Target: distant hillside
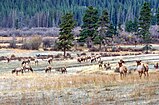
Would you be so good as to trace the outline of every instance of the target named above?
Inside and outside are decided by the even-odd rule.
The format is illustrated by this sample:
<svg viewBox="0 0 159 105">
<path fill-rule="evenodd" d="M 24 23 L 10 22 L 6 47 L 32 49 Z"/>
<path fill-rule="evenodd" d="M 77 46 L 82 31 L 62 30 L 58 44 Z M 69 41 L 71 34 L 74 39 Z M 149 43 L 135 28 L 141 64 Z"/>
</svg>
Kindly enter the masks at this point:
<svg viewBox="0 0 159 105">
<path fill-rule="evenodd" d="M 82 24 L 82 18 L 87 6 L 93 6 L 99 9 L 99 15 L 104 8 L 107 8 L 109 12 L 110 18 L 111 16 L 111 21 L 116 25 L 120 23 L 122 24 L 126 21 L 134 18 L 139 16 L 139 12 L 142 4 L 146 1 L 150 2 L 153 14 L 155 14 L 158 6 L 159 6 L 159 0 L 0 0 L 0 27 L 5 28 L 12 28 L 33 27 L 56 27 L 59 25 L 61 16 L 64 12 L 71 11 L 73 12 L 76 20 L 77 20 L 79 26 L 80 25 Z M 155 19 L 153 19 L 153 23 L 155 23 Z"/>
</svg>

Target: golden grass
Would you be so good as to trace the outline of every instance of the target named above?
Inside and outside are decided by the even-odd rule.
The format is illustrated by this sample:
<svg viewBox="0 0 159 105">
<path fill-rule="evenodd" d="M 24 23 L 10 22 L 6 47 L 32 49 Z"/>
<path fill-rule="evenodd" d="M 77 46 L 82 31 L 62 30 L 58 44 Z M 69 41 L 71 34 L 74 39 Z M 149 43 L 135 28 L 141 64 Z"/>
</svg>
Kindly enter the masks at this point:
<svg viewBox="0 0 159 105">
<path fill-rule="evenodd" d="M 95 74 L 75 75 L 71 75 L 67 74 L 68 75 L 63 74 L 59 75 L 51 74 L 30 73 L 22 75 L 16 76 L 8 73 L 2 74 L 0 76 L 0 81 L 7 85 L 11 87 L 9 91 L 23 91 L 21 92 L 30 91 L 47 90 L 58 89 L 56 90 L 67 88 L 74 88 L 81 87 L 87 85 L 103 86 L 110 86 L 123 85 L 130 84 L 143 83 L 154 82 L 158 82 L 159 80 L 159 73 L 157 72 L 155 73 L 151 73 L 149 78 L 145 78 L 139 79 L 138 75 L 136 74 L 129 75 L 125 78 L 121 80 L 118 74 L 112 74 L 108 75 L 104 74 L 103 75 Z M 148 94 L 154 94 L 154 92 L 150 90 Z M 138 94 L 139 92 L 135 93 L 133 94 L 138 96 Z M 1 90 L 4 91 L 5 93 L 5 90 Z M 9 81 L 11 82 L 8 82 Z"/>
</svg>

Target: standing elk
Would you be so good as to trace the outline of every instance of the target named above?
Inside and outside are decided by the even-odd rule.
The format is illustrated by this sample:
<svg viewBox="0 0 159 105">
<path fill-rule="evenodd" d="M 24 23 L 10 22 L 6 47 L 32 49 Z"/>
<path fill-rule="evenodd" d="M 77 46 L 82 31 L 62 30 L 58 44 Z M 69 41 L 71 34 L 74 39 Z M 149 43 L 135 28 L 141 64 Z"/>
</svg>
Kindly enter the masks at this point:
<svg viewBox="0 0 159 105">
<path fill-rule="evenodd" d="M 119 67 L 120 78 L 122 79 L 122 77 L 126 77 L 127 71 L 128 71 L 127 67 L 122 64 L 124 63 L 120 61 L 119 63 L 118 61 Z"/>
<path fill-rule="evenodd" d="M 102 68 L 103 62 L 104 61 L 99 61 L 99 68 Z"/>
<path fill-rule="evenodd" d="M 48 59 L 48 63 L 51 64 L 51 63 L 53 59 L 54 58 L 50 57 Z"/>
<path fill-rule="evenodd" d="M 39 61 L 40 60 L 36 59 L 34 61 L 36 66 L 37 64 L 38 66 Z"/>
<path fill-rule="evenodd" d="M 157 62 L 154 66 L 155 69 L 158 69 L 159 66 Z"/>
<path fill-rule="evenodd" d="M 148 64 L 145 64 L 141 63 L 141 60 L 137 61 L 136 60 L 137 66 L 137 70 L 139 74 L 140 79 L 142 76 L 143 73 L 147 78 L 149 75 L 148 71 L 149 69 Z"/>
</svg>

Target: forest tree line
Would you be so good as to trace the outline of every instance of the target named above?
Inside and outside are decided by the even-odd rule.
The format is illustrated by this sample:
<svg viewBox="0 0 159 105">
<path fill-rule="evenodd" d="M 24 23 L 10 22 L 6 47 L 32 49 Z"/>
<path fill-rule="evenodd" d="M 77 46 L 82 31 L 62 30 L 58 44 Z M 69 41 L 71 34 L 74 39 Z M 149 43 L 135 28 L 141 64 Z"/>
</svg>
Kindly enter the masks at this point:
<svg viewBox="0 0 159 105">
<path fill-rule="evenodd" d="M 3 28 L 16 28 L 16 29 L 20 28 L 29 27 L 29 28 L 34 27 L 58 27 L 61 22 L 61 18 L 63 14 L 72 11 L 75 19 L 77 22 L 76 26 L 81 26 L 83 23 L 83 16 L 88 6 L 92 6 L 96 8 L 99 12 L 98 15 L 101 15 L 104 8 L 105 10 L 105 7 L 108 11 L 108 15 L 109 13 L 110 20 L 114 26 L 117 26 L 121 24 L 125 24 L 127 21 L 136 19 L 134 18 L 138 18 L 140 13 L 139 12 L 141 8 L 141 7 L 145 1 L 150 3 L 151 10 L 152 14 L 152 20 L 151 24 L 155 25 L 157 21 L 156 18 L 157 9 L 159 6 L 159 1 L 157 0 L 1 0 L 0 3 L 0 27 Z"/>
</svg>

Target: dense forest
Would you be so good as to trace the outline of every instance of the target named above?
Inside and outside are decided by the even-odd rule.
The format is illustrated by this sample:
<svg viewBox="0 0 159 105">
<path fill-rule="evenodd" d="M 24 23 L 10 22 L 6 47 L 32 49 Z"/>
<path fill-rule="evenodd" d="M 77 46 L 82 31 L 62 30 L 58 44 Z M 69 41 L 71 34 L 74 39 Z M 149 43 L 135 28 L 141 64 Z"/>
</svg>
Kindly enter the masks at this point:
<svg viewBox="0 0 159 105">
<path fill-rule="evenodd" d="M 134 19 L 139 17 L 139 12 L 141 8 L 141 7 L 145 1 L 150 2 L 151 8 L 151 12 L 153 13 L 153 17 L 152 24 L 156 24 L 156 14 L 155 16 L 158 6 L 159 8 L 159 0 L 0 0 L 0 27 L 5 28 L 13 28 L 34 27 L 58 27 L 61 21 L 61 16 L 65 13 L 69 11 L 72 11 L 78 26 L 81 26 L 83 22 L 82 21 L 83 16 L 88 6 L 92 6 L 97 8 L 99 12 L 99 15 L 101 15 L 103 9 L 107 9 L 110 16 L 110 18 L 111 22 L 115 25 L 121 24 L 125 24 L 127 20 L 134 20 Z"/>
</svg>

